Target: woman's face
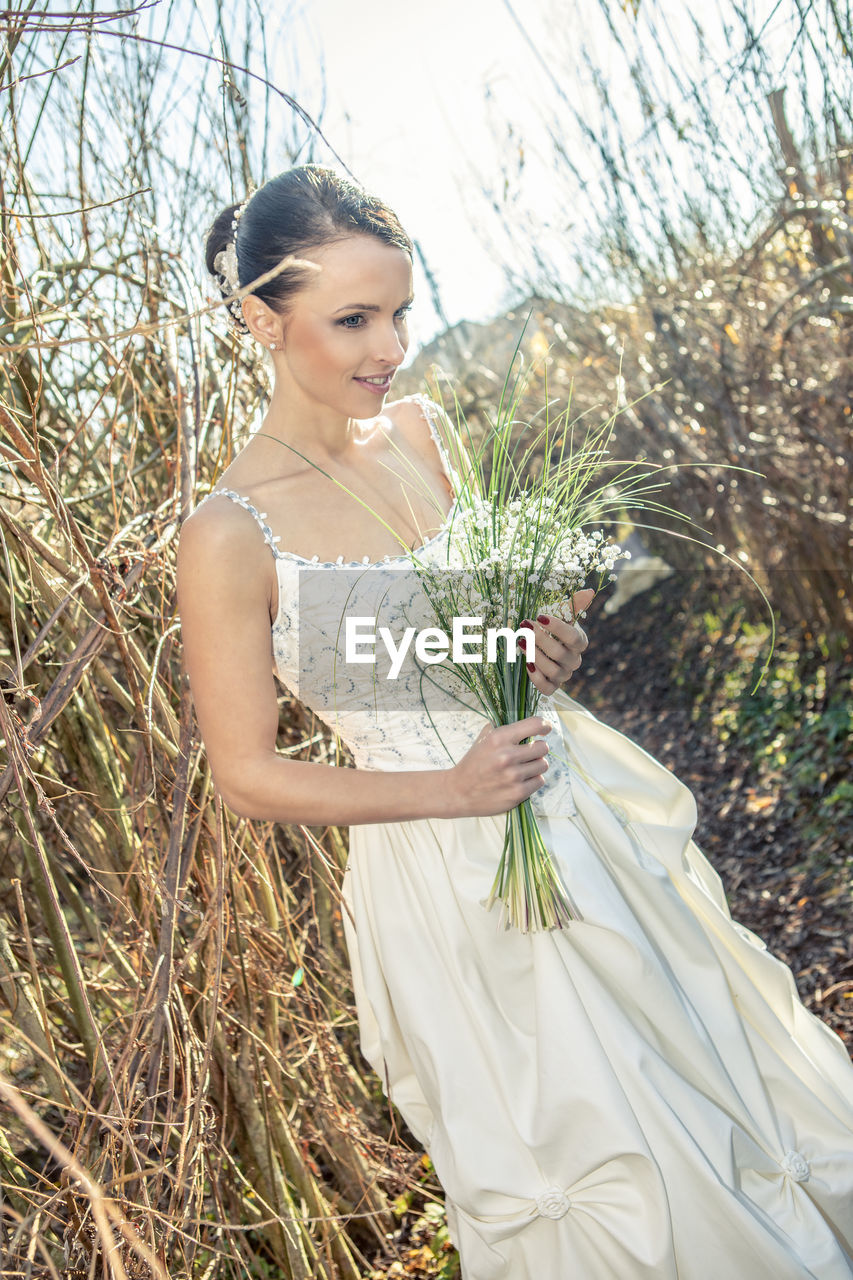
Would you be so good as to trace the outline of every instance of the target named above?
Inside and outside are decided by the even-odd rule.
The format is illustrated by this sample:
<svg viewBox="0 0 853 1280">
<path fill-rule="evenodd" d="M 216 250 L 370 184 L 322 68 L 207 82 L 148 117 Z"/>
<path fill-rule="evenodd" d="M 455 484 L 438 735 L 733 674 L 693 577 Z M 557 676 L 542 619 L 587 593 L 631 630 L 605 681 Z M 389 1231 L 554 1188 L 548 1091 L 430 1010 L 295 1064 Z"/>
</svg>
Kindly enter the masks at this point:
<svg viewBox="0 0 853 1280">
<path fill-rule="evenodd" d="M 290 393 L 305 402 L 320 403 L 349 417 L 364 419 L 378 415 L 389 391 L 391 378 L 402 362 L 408 346 L 407 313 L 412 301 L 412 263 L 407 253 L 370 235 L 359 234 L 300 255 L 321 266 L 305 287 L 293 297 L 283 321 L 283 345 L 275 360 L 277 375 L 285 380 Z"/>
</svg>

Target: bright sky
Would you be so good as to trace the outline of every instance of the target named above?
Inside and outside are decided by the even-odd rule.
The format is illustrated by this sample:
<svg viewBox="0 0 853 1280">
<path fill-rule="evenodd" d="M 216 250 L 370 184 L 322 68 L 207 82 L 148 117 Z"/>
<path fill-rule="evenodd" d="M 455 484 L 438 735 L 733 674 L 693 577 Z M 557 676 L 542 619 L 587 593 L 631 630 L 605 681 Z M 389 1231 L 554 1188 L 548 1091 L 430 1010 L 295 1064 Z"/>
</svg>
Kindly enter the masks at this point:
<svg viewBox="0 0 853 1280">
<path fill-rule="evenodd" d="M 430 0 L 430 4 L 361 0 L 308 0 L 291 28 L 293 42 L 286 61 L 296 69 L 302 104 L 314 115 L 324 102 L 318 72 L 325 72 L 326 109 L 322 121 L 323 131 L 359 180 L 393 207 L 410 234 L 417 239 L 436 278 L 447 320 L 492 318 L 506 300 L 506 281 L 483 240 L 475 163 L 490 177 L 495 169 L 496 142 L 487 117 L 486 92 L 499 93 L 526 126 L 535 127 L 535 114 L 526 100 L 537 74 L 535 64 L 502 0 Z M 412 325 L 413 348 L 440 325 L 430 305 L 426 282 L 419 270 L 416 280 L 418 299 Z M 541 0 L 520 0 L 520 8 L 541 37 Z"/>
<path fill-rule="evenodd" d="M 501 186 L 503 166 L 511 168 L 513 207 L 522 214 L 522 230 L 547 242 L 550 259 L 570 267 L 571 249 L 586 231 L 584 199 L 578 185 L 563 208 L 556 206 L 550 148 L 542 119 L 558 120 L 566 146 L 583 174 L 595 182 L 602 167 L 593 139 L 581 136 L 566 107 L 567 100 L 580 106 L 594 131 L 599 108 L 579 49 L 585 45 L 616 96 L 626 72 L 617 42 L 595 0 L 493 0 L 432 0 L 428 3 L 379 0 L 303 0 L 288 9 L 287 36 L 272 64 L 275 79 L 288 85 L 315 119 L 322 109 L 322 131 L 359 180 L 393 206 L 410 234 L 419 242 L 438 285 L 447 320 L 489 320 L 512 301 L 492 237 L 502 235 L 481 193 L 481 184 Z M 682 0 L 641 0 L 639 19 L 624 13 L 617 0 L 610 0 L 610 19 L 629 46 L 640 40 L 645 56 L 657 57 L 648 33 L 652 16 L 674 62 L 689 72 L 693 39 L 691 7 Z M 732 0 L 707 0 L 701 15 L 712 57 L 717 58 L 721 111 L 730 62 L 741 53 L 742 32 L 731 47 Z M 412 317 L 412 351 L 443 327 L 431 306 L 427 284 L 416 263 L 416 304 Z M 768 21 L 767 35 L 777 38 L 784 54 L 792 6 L 771 0 L 745 0 L 757 26 Z M 635 106 L 623 125 L 628 138 L 646 126 Z M 666 58 L 655 73 L 655 89 L 667 92 Z M 321 142 L 310 157 L 321 164 L 334 162 Z M 519 170 L 519 141 L 524 138 L 524 166 Z M 750 204 L 750 183 L 745 180 L 744 205 Z M 532 220 L 540 214 L 545 225 L 537 228 Z M 534 49 L 518 28 L 524 25 Z M 687 108 L 678 114 L 689 122 Z"/>
<path fill-rule="evenodd" d="M 700 16 L 710 61 L 702 65 L 696 51 L 697 7 L 682 0 L 640 0 L 637 18 L 623 0 L 342 0 L 156 0 L 131 24 L 155 42 L 144 56 L 158 67 L 147 104 L 147 123 L 177 173 L 186 165 L 200 108 L 223 164 L 208 180 L 225 200 L 245 193 L 230 183 L 237 170 L 235 121 L 224 99 L 219 66 L 180 49 L 219 58 L 218 16 L 225 25 L 230 57 L 292 96 L 322 127 L 328 146 L 276 95 L 267 96 L 257 80 L 237 75 L 246 100 L 244 122 L 256 178 L 266 179 L 295 161 L 336 165 L 335 153 L 365 187 L 391 204 L 424 255 L 448 323 L 491 320 L 521 295 L 507 280 L 506 265 L 530 268 L 533 249 L 542 248 L 541 288 L 558 280 L 569 298 L 577 296 L 577 262 L 598 236 L 611 191 L 592 199 L 605 170 L 597 144 L 605 128 L 594 78 L 620 114 L 618 131 L 628 142 L 626 165 L 650 193 L 663 187 L 666 167 L 645 160 L 637 139 L 649 126 L 633 98 L 623 44 L 649 71 L 653 95 L 671 103 L 674 125 L 707 153 L 706 135 L 686 94 L 697 80 L 743 159 L 743 176 L 722 157 L 723 179 L 735 182 L 735 207 L 749 211 L 753 203 L 753 159 L 768 112 L 759 94 L 760 117 L 750 117 L 736 91 L 725 95 L 729 75 L 744 55 L 744 34 L 733 14 L 744 5 L 756 26 L 763 26 L 762 49 L 772 46 L 772 75 L 781 84 L 796 82 L 802 71 L 788 57 L 798 23 L 796 0 L 704 0 Z M 130 161 L 122 128 L 121 43 L 105 35 L 92 40 L 94 70 L 87 93 L 93 128 L 103 127 L 116 158 L 115 192 L 105 172 L 105 200 L 118 195 Z M 416 301 L 410 324 L 412 354 L 444 327 L 419 260 L 415 261 Z M 83 35 L 77 32 L 66 49 L 59 36 L 38 45 L 45 60 L 72 52 L 77 59 L 66 73 L 69 103 L 82 69 Z M 673 189 L 689 188 L 693 174 L 680 168 L 686 147 L 671 134 L 662 143 L 676 159 Z M 54 156 L 45 154 L 45 191 L 51 187 Z M 28 101 L 38 111 L 40 82 L 31 80 Z M 68 140 L 67 164 L 75 164 L 73 131 Z M 555 166 L 554 144 L 564 147 L 566 159 Z M 265 161 L 259 162 L 264 137 L 270 143 Z M 173 217 L 168 187 L 161 198 Z"/>
<path fill-rule="evenodd" d="M 133 22 L 151 38 L 174 46 L 167 54 L 148 51 L 161 65 L 149 101 L 149 124 L 177 171 L 185 164 L 202 92 L 216 147 L 237 134 L 223 100 L 219 66 L 176 51 L 181 48 L 220 57 L 217 17 L 226 25 L 229 55 L 289 94 L 322 126 L 327 147 L 278 96 L 267 97 L 257 81 L 237 76 L 247 99 L 245 127 L 252 144 L 270 138 L 263 180 L 295 162 L 344 163 L 364 186 L 391 204 L 425 256 L 447 321 L 491 320 L 520 295 L 507 281 L 506 264 L 530 268 L 533 250 L 542 248 L 542 288 L 558 279 L 569 297 L 577 295 L 577 264 L 599 233 L 613 189 L 594 197 L 605 170 L 598 144 L 605 128 L 628 141 L 623 165 L 649 194 L 666 189 L 666 165 L 650 158 L 638 141 L 651 130 L 631 90 L 626 54 L 647 69 L 653 100 L 671 107 L 673 126 L 660 143 L 675 162 L 669 189 L 688 192 L 697 179 L 685 159 L 692 141 L 704 171 L 715 163 L 689 93 L 697 82 L 715 120 L 722 121 L 742 174 L 725 153 L 694 195 L 703 203 L 708 182 L 732 183 L 733 206 L 748 218 L 755 205 L 755 155 L 768 155 L 765 87 L 787 85 L 791 128 L 797 137 L 796 100 L 803 73 L 791 50 L 801 22 L 797 0 L 704 0 L 701 8 L 682 0 L 640 0 L 637 18 L 625 0 L 231 0 L 157 0 Z M 742 8 L 762 31 L 760 43 L 767 79 L 754 90 L 758 107 L 752 115 L 735 79 L 738 66 L 753 57 L 735 13 Z M 411 316 L 412 354 L 442 328 L 423 269 L 415 260 L 416 303 Z M 120 41 L 94 37 L 94 69 L 120 70 Z M 94 125 L 103 114 L 121 109 L 121 95 L 98 100 L 96 74 L 89 89 Z M 816 13 L 800 47 L 828 38 Z M 620 116 L 618 128 L 602 116 L 598 91 L 606 94 Z M 68 74 L 69 86 L 81 72 L 81 34 L 70 41 L 78 62 Z M 227 200 L 230 180 L 224 154 L 221 172 L 212 179 Z M 120 165 L 122 140 L 112 117 L 106 126 Z M 706 62 L 698 57 L 695 27 L 701 20 Z M 566 159 L 554 165 L 554 144 L 564 148 Z M 653 213 L 652 239 L 659 243 L 658 214 Z M 782 193 L 773 174 L 772 202 Z M 38 85 L 29 96 L 37 108 Z"/>
</svg>

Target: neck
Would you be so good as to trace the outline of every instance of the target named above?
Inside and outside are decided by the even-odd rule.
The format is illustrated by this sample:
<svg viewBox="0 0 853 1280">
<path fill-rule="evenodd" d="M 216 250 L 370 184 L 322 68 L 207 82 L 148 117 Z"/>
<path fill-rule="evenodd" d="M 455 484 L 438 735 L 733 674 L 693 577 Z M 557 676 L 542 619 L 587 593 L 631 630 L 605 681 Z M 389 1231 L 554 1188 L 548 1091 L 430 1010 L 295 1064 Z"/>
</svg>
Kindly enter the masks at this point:
<svg viewBox="0 0 853 1280">
<path fill-rule="evenodd" d="M 264 435 L 290 446 L 316 462 L 340 460 L 350 452 L 359 435 L 357 421 L 306 397 L 299 390 L 284 392 L 277 382 L 262 428 Z"/>
</svg>

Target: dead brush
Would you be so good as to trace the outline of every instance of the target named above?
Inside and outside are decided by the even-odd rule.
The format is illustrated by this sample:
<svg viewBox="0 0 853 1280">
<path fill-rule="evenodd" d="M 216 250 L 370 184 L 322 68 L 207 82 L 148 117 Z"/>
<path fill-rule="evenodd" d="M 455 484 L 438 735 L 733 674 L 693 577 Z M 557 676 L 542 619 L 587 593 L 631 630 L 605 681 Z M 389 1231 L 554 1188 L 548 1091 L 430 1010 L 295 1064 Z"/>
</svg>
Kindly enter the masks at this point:
<svg viewBox="0 0 853 1280">
<path fill-rule="evenodd" d="M 119 99 L 138 104 L 126 117 L 145 164 L 158 164 L 140 96 L 159 55 L 131 39 L 109 71 L 93 76 L 91 23 L 20 16 L 0 59 L 3 136 L 0 271 L 0 558 L 0 739 L 0 1075 L 4 1120 L 0 1134 L 0 1247 L 3 1275 L 126 1280 L 265 1276 L 354 1280 L 369 1271 L 397 1224 L 391 1205 L 403 1187 L 422 1197 L 436 1190 L 395 1128 L 360 1056 L 342 927 L 339 885 L 347 853 L 343 834 L 236 821 L 220 806 L 200 744 L 181 661 L 173 579 L 179 523 L 233 453 L 238 425 L 251 420 L 263 391 L 259 372 L 229 338 L 197 317 L 207 304 L 178 256 L 187 247 L 158 232 L 153 192 L 134 176 L 133 146 L 120 161 L 129 197 L 116 201 L 110 164 L 88 169 L 98 117 Z M 282 697 L 280 747 L 295 756 L 329 760 L 334 745 L 297 704 Z M 34 137 L 55 149 L 56 196 L 34 178 Z M 54 39 L 73 43 L 81 62 L 59 56 L 46 67 Z M 212 62 L 214 110 L 222 68 Z"/>
</svg>

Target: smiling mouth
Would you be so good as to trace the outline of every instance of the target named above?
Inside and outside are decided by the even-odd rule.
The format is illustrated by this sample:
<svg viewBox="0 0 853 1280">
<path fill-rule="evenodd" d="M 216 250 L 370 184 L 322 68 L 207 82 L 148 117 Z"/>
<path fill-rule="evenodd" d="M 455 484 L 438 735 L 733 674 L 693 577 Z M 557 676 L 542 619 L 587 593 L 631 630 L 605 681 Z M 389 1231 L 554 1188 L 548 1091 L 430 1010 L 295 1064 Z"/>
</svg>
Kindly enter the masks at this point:
<svg viewBox="0 0 853 1280">
<path fill-rule="evenodd" d="M 353 379 L 378 392 L 385 391 L 389 389 L 394 374 L 390 373 L 381 377 L 362 377 Z"/>
</svg>

